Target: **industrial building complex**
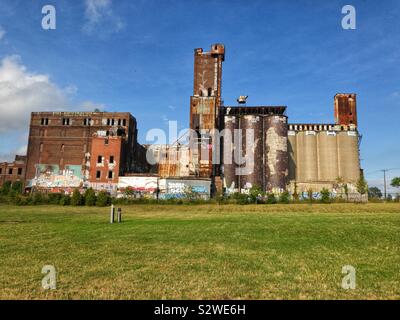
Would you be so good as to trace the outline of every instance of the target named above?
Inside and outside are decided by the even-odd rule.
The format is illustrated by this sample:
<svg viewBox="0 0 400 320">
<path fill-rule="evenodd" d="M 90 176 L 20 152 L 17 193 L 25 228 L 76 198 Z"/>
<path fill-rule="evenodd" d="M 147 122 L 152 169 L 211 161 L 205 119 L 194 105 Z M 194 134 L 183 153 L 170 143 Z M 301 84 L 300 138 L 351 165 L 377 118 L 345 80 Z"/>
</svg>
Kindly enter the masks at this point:
<svg viewBox="0 0 400 320">
<path fill-rule="evenodd" d="M 286 106 L 247 106 L 245 96 L 241 96 L 236 106 L 225 106 L 222 97 L 222 67 L 225 60 L 225 47 L 221 44 L 214 44 L 208 52 L 198 49 L 194 50 L 194 81 L 193 94 L 190 98 L 188 141 L 179 140 L 169 145 L 142 145 L 137 142 L 137 121 L 130 113 L 86 112 L 34 112 L 31 116 L 27 156 L 17 156 L 14 163 L 0 163 L 0 185 L 7 181 L 23 181 L 26 190 L 42 189 L 51 192 L 71 192 L 73 188 L 104 190 L 116 195 L 123 190 L 130 189 L 140 195 L 168 197 L 181 196 L 189 190 L 204 198 L 220 193 L 246 192 L 256 186 L 267 192 L 279 193 L 283 191 L 304 192 L 311 189 L 317 193 L 325 187 L 333 193 L 339 193 L 339 183 L 345 183 L 352 192 L 356 192 L 355 186 L 361 174 L 359 149 L 360 137 L 357 128 L 357 99 L 354 93 L 335 94 L 333 103 L 334 119 L 331 123 L 291 123 L 288 119 Z"/>
</svg>

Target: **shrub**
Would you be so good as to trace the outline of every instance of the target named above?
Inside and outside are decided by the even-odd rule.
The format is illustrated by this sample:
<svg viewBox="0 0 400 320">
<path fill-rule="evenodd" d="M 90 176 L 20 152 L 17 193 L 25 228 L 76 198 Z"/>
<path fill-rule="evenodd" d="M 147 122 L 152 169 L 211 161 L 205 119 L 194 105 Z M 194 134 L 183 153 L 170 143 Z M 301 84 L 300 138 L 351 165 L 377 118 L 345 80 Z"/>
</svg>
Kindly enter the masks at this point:
<svg viewBox="0 0 400 320">
<path fill-rule="evenodd" d="M 58 205 L 60 201 L 61 197 L 62 199 L 62 194 L 58 193 L 52 193 L 48 194 L 48 202 L 49 204 Z"/>
<path fill-rule="evenodd" d="M 66 205 L 70 205 L 71 199 L 68 195 L 62 195 L 59 201 L 59 205 L 66 206 Z"/>
<path fill-rule="evenodd" d="M 17 197 L 15 199 L 14 204 L 18 206 L 24 206 L 29 204 L 29 198 L 21 195 L 17 195 Z"/>
<path fill-rule="evenodd" d="M 1 194 L 6 196 L 7 195 L 8 195 L 11 189 L 11 181 L 5 181 L 0 190 L 0 192 Z"/>
<path fill-rule="evenodd" d="M 96 206 L 100 207 L 104 207 L 110 204 L 111 203 L 111 199 L 107 192 L 103 191 L 102 191 L 98 194 L 96 202 Z"/>
<path fill-rule="evenodd" d="M 313 201 L 313 191 L 311 188 L 307 190 L 308 200 L 311 204 Z"/>
<path fill-rule="evenodd" d="M 289 192 L 285 191 L 286 192 L 281 193 L 279 198 L 279 202 L 281 203 L 288 204 L 290 203 L 290 196 Z"/>
<path fill-rule="evenodd" d="M 36 192 L 28 198 L 29 204 L 36 205 L 44 204 L 48 201 L 45 200 L 47 200 L 43 194 L 39 192 Z"/>
<path fill-rule="evenodd" d="M 267 204 L 276 204 L 277 202 L 277 200 L 274 194 L 272 193 L 268 193 L 267 196 Z"/>
<path fill-rule="evenodd" d="M 88 206 L 94 206 L 96 203 L 96 196 L 95 191 L 91 188 L 90 188 L 86 190 L 84 196 L 85 205 Z"/>
<path fill-rule="evenodd" d="M 20 181 L 15 181 L 12 185 L 11 190 L 18 194 L 22 194 L 23 188 L 23 183 Z"/>
<path fill-rule="evenodd" d="M 325 188 L 323 188 L 320 193 L 321 193 L 321 202 L 324 203 L 331 203 L 331 195 L 329 190 Z"/>
<path fill-rule="evenodd" d="M 256 203 L 260 202 L 261 198 L 262 198 L 263 194 L 262 188 L 258 186 L 254 186 L 250 189 L 249 194 L 250 202 L 255 203 Z"/>
<path fill-rule="evenodd" d="M 249 203 L 249 195 L 240 193 L 235 193 L 233 196 L 234 200 L 235 199 L 237 204 L 239 204 L 244 205 Z"/>
<path fill-rule="evenodd" d="M 71 202 L 70 202 L 72 206 L 79 206 L 83 204 L 82 194 L 81 196 L 79 189 L 74 189 L 71 199 Z"/>
</svg>

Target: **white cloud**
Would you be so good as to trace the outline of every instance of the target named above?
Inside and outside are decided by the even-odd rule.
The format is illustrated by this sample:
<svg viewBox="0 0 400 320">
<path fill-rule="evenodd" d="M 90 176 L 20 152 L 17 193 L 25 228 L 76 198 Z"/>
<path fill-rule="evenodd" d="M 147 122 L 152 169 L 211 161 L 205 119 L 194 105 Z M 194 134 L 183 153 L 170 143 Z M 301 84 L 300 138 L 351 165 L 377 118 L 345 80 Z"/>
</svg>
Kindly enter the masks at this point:
<svg viewBox="0 0 400 320">
<path fill-rule="evenodd" d="M 0 61 L 0 140 L 2 143 L 0 151 L 0 161 L 13 161 L 15 154 L 25 154 L 30 117 L 30 112 L 49 111 L 92 111 L 96 109 L 104 110 L 107 106 L 90 101 L 85 101 L 81 103 L 71 103 L 72 98 L 78 90 L 73 84 L 65 88 L 61 88 L 51 81 L 48 75 L 35 73 L 31 72 L 23 65 L 19 56 L 7 56 Z M 12 139 L 14 147 L 8 147 L 7 138 Z"/>
<path fill-rule="evenodd" d="M 6 33 L 5 29 L 1 26 L 0 27 L 0 39 L 1 41 L 4 37 Z"/>
<path fill-rule="evenodd" d="M 30 117 L 30 112 L 37 111 L 54 111 L 66 109 L 69 105 L 66 92 L 50 81 L 49 75 L 30 73 L 22 63 L 19 56 L 7 56 L 1 61 L 0 68 L 0 110 L 1 114 L 0 121 L 0 134 L 15 129 L 27 129 Z"/>
<path fill-rule="evenodd" d="M 85 12 L 86 22 L 83 29 L 87 34 L 91 34 L 96 31 L 96 34 L 103 35 L 107 33 L 111 33 L 118 32 L 124 28 L 125 24 L 121 18 L 113 12 L 112 7 L 112 0 L 85 0 L 85 4 L 86 8 Z M 99 33 L 98 34 L 99 28 L 104 31 Z M 100 28 L 104 23 L 105 27 L 103 28 Z"/>
</svg>

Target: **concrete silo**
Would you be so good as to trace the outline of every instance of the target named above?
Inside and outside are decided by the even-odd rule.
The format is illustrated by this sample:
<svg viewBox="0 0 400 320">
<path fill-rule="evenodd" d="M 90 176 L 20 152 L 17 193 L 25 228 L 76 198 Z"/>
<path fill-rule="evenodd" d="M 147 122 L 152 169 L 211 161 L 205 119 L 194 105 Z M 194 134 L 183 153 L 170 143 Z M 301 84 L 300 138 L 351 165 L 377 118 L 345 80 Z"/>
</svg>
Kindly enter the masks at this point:
<svg viewBox="0 0 400 320">
<path fill-rule="evenodd" d="M 269 115 L 264 117 L 263 126 L 264 124 L 264 190 L 269 191 L 277 191 L 286 189 L 289 169 L 288 160 L 288 130 L 287 117 L 284 115 Z"/>
<path fill-rule="evenodd" d="M 360 169 L 359 154 L 358 143 L 359 139 L 357 131 L 340 131 L 337 136 L 338 142 L 339 168 L 339 176 L 345 179 L 346 182 L 356 183 L 360 176 Z"/>
<path fill-rule="evenodd" d="M 239 121 L 237 117 L 233 116 L 224 116 L 224 132 L 225 130 L 223 141 L 223 159 L 222 161 L 223 165 L 224 183 L 224 187 L 230 192 L 234 192 L 238 187 L 238 177 L 236 174 L 236 170 L 237 166 L 235 162 L 236 157 L 235 156 L 235 152 L 239 152 L 241 150 L 235 146 L 235 132 L 238 128 Z"/>
<path fill-rule="evenodd" d="M 263 124 L 262 117 L 255 115 L 244 115 L 240 117 L 240 127 L 242 134 L 241 155 L 246 160 L 244 164 L 240 165 L 240 170 L 239 181 L 241 189 L 249 189 L 254 186 L 258 186 L 262 188 L 263 184 Z"/>
<path fill-rule="evenodd" d="M 336 181 L 339 176 L 338 163 L 337 140 L 337 135 L 335 131 L 322 131 L 317 133 L 318 145 L 318 173 L 319 173 L 318 177 L 320 181 L 328 181 L 332 182 Z"/>
<path fill-rule="evenodd" d="M 315 131 L 302 131 L 298 133 L 297 137 L 298 159 L 297 157 L 298 174 L 298 178 L 299 182 L 310 182 L 318 180 L 318 167 L 317 140 Z"/>
<path fill-rule="evenodd" d="M 289 171 L 288 178 L 289 181 L 295 181 L 296 179 L 297 165 L 297 149 L 296 132 L 289 129 L 288 134 L 288 162 L 289 160 L 288 167 Z"/>
</svg>

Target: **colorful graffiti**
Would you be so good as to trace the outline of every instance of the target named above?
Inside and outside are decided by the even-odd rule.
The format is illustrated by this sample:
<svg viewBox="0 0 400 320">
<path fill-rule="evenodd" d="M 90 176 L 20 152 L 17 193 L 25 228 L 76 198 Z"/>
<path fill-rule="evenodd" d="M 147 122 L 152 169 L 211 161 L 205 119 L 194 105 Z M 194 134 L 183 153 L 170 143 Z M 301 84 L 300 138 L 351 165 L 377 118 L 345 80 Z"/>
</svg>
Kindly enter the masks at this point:
<svg viewBox="0 0 400 320">
<path fill-rule="evenodd" d="M 83 186 L 82 185 L 84 181 L 84 177 L 82 173 L 82 165 L 65 165 L 63 170 L 60 170 L 59 165 L 49 164 L 36 164 L 36 174 L 34 179 L 29 182 L 29 186 L 35 186 L 43 188 L 71 188 Z"/>
</svg>

